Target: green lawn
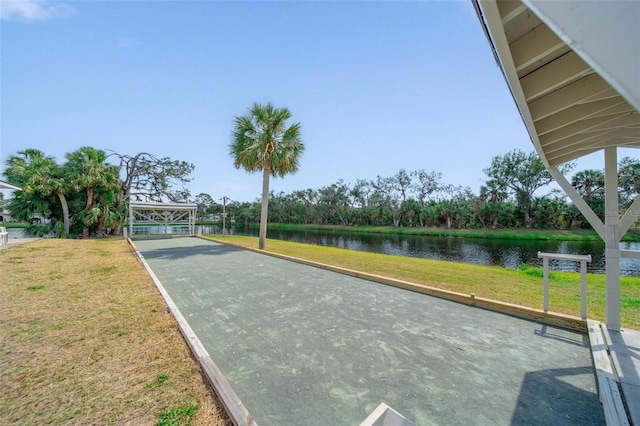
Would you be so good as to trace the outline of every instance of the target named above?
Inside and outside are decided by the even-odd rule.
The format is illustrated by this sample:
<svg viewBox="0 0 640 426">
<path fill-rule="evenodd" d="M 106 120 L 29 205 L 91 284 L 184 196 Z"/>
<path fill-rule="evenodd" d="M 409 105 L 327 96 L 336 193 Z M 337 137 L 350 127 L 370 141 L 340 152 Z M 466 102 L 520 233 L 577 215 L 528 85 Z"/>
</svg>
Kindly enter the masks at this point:
<svg viewBox="0 0 640 426">
<path fill-rule="evenodd" d="M 475 265 L 471 264 L 361 252 L 337 248 L 268 239 L 266 247 L 266 251 L 314 261 L 336 266 L 466 294 L 475 293 L 476 296 L 538 309 L 543 308 L 543 287 L 542 272 L 540 268 L 531 267 L 521 270 L 513 270 L 500 267 Z M 550 279 L 550 311 L 580 317 L 580 273 L 552 272 Z M 621 321 L 623 327 L 640 330 L 640 278 L 621 277 Z M 601 274 L 588 274 L 587 282 L 588 318 L 601 321 L 605 321 L 605 276 Z M 250 248 L 257 249 L 258 239 L 254 237 L 214 235 L 210 237 L 223 241 Z"/>
</svg>

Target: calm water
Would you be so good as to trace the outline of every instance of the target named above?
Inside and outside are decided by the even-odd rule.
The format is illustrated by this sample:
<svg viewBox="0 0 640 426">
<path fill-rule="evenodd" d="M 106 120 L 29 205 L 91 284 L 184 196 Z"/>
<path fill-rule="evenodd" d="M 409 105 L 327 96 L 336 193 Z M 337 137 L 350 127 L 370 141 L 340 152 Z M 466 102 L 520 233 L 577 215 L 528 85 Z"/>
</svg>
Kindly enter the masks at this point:
<svg viewBox="0 0 640 426">
<path fill-rule="evenodd" d="M 403 235 L 367 234 L 341 232 L 268 230 L 268 238 L 330 246 L 354 250 L 415 257 L 445 260 L 486 265 L 495 265 L 511 268 L 516 268 L 523 263 L 542 267 L 542 260 L 537 257 L 538 251 L 544 252 L 587 255 L 591 254 L 592 262 L 587 264 L 588 272 L 604 273 L 605 263 L 605 250 L 603 242 L 593 241 L 555 241 L 533 240 L 511 240 L 476 238 L 419 236 Z M 621 275 L 640 277 L 640 260 L 628 259 L 621 259 Z M 580 271 L 580 262 L 550 260 L 550 269 L 565 271 Z M 229 234 L 258 236 L 258 229 L 230 228 Z M 640 243 L 621 243 L 621 249 L 640 250 Z M 221 233 L 220 227 L 203 227 L 203 233 Z"/>
</svg>

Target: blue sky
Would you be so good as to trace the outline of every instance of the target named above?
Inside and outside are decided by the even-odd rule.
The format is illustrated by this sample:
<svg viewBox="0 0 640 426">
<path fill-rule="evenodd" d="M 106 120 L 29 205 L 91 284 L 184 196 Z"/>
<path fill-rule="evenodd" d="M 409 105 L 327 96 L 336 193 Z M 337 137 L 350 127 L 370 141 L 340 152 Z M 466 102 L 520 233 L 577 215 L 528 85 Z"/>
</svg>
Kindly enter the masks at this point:
<svg viewBox="0 0 640 426">
<path fill-rule="evenodd" d="M 0 159 L 3 169 L 7 156 L 27 148 L 37 148 L 63 162 L 65 154 L 85 145 L 126 154 L 145 152 L 193 163 L 192 197 L 203 191 L 217 199 L 224 196 L 241 201 L 254 201 L 261 192 L 261 176 L 234 169 L 228 150 L 234 117 L 244 114 L 254 101 L 289 107 L 295 122 L 300 122 L 306 149 L 297 174 L 270 181 L 275 192 L 327 186 L 342 178 L 347 183 L 395 174 L 399 169 L 442 172 L 444 182 L 479 189 L 492 157 L 517 149 L 533 152 L 533 147 L 476 16 L 470 1 L 370 2 L 336 2 L 100 1 L 72 2 L 30 1 L 10 2 L 2 1 L 0 35 Z M 600 154 L 582 159 L 577 168 L 603 168 Z"/>
</svg>

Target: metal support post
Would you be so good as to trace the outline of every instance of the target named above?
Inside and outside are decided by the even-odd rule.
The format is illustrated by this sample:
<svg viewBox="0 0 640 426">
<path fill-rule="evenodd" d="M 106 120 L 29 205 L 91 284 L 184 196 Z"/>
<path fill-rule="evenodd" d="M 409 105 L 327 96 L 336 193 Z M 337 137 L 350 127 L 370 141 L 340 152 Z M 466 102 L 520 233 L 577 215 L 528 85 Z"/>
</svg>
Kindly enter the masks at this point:
<svg viewBox="0 0 640 426">
<path fill-rule="evenodd" d="M 545 256 L 543 259 L 543 271 L 544 293 L 544 305 L 543 309 L 546 314 L 549 309 L 549 258 Z M 540 257 L 540 252 L 539 255 Z"/>
<path fill-rule="evenodd" d="M 618 174 L 617 167 L 617 147 L 610 147 L 605 149 L 605 238 L 606 272 L 606 324 L 608 329 L 616 331 L 620 330 L 621 323 L 620 314 L 620 273 L 619 222 Z"/>
<path fill-rule="evenodd" d="M 227 200 L 231 200 L 229 199 L 231 198 L 224 196 L 220 199 L 223 201 L 223 205 L 222 224 L 222 235 L 226 235 L 226 204 Z"/>
<path fill-rule="evenodd" d="M 581 272 L 581 318 L 584 322 L 587 318 L 587 290 L 586 281 L 587 263 L 584 259 L 579 263 L 581 264 L 580 268 Z"/>
</svg>

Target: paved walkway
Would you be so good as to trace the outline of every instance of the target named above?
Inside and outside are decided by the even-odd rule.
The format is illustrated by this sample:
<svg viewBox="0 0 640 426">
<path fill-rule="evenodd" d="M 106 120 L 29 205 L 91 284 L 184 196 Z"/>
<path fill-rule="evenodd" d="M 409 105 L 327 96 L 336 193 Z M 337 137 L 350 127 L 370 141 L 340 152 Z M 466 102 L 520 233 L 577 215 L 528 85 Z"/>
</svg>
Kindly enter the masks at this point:
<svg viewBox="0 0 640 426">
<path fill-rule="evenodd" d="M 619 331 L 614 331 L 606 330 L 609 350 L 625 400 L 630 419 L 634 425 L 640 426 L 640 332 L 635 330 L 623 330 Z"/>
<path fill-rule="evenodd" d="M 138 248 L 226 378 L 259 425 L 359 425 L 382 401 L 419 425 L 604 425 L 604 416 L 597 394 L 588 338 L 579 334 L 284 260 L 194 238 L 134 241 Z"/>
<path fill-rule="evenodd" d="M 29 242 L 38 240 L 40 238 L 10 238 L 6 244 L 0 244 L 0 250 L 9 248 Z"/>
</svg>

